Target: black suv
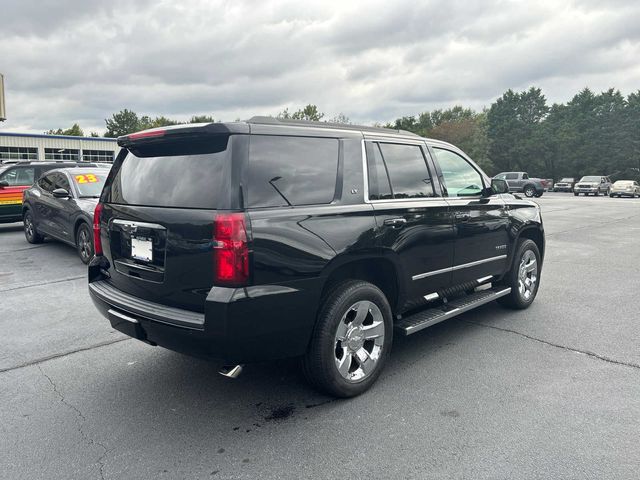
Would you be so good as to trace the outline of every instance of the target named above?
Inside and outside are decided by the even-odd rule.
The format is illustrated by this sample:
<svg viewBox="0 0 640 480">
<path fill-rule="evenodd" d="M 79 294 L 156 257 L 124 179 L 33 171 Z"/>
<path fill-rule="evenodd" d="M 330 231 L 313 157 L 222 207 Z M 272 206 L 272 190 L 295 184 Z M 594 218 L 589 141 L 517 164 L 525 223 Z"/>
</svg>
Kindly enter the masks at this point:
<svg viewBox="0 0 640 480">
<path fill-rule="evenodd" d="M 545 244 L 540 209 L 535 203 L 509 195 L 504 180 L 491 180 L 457 147 L 402 131 L 255 117 L 247 122 L 203 124 L 150 130 L 119 138 L 121 150 L 107 179 L 94 215 L 95 255 L 89 266 L 89 291 L 94 302 L 114 328 L 143 341 L 185 353 L 222 360 L 228 367 L 222 372 L 233 377 L 244 363 L 301 355 L 303 368 L 311 383 L 329 394 L 347 397 L 362 393 L 376 380 L 388 357 L 394 332 L 407 335 L 496 299 L 513 308 L 527 308 L 537 294 Z"/>
</svg>

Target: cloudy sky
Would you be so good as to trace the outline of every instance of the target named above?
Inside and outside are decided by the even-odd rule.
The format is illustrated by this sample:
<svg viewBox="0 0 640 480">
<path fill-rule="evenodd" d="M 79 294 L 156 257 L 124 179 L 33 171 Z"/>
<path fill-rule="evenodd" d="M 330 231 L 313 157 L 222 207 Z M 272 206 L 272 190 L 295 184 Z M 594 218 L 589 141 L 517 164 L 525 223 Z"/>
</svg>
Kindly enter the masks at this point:
<svg viewBox="0 0 640 480">
<path fill-rule="evenodd" d="M 192 114 L 211 114 L 217 119 L 226 120 L 279 112 L 313 102 L 330 117 L 341 112 L 357 123 L 385 122 L 400 116 L 458 104 L 482 109 L 509 88 L 541 87 L 551 101 L 564 102 L 585 85 L 597 91 L 616 86 L 625 94 L 640 89 L 640 0 L 512 1 L 506 0 L 388 1 L 251 1 L 173 0 L 0 0 L 0 72 L 5 75 L 8 120 L 0 125 L 2 130 L 39 132 L 78 123 L 86 130 L 104 131 L 104 118 L 126 107 L 142 114 L 188 119 Z"/>
</svg>

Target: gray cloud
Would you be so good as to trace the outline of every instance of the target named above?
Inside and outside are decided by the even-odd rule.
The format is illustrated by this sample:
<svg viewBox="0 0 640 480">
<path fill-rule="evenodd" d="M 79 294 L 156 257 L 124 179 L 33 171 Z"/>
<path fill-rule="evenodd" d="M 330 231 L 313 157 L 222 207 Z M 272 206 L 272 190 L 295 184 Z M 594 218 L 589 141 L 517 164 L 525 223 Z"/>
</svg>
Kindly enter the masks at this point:
<svg viewBox="0 0 640 480">
<path fill-rule="evenodd" d="M 368 1 L 364 2 L 232 1 L 187 0 L 178 2 L 68 0 L 48 1 L 23 0 L 19 2 L 0 0 L 4 22 L 0 34 L 0 71 L 6 75 L 8 120 L 0 128 L 8 130 L 40 131 L 79 123 L 87 130 L 104 130 L 104 118 L 125 107 L 140 113 L 186 119 L 193 114 L 207 113 L 226 120 L 271 113 L 313 102 L 330 116 L 341 112 L 358 122 L 388 121 L 396 117 L 460 103 L 477 108 L 488 105 L 507 88 L 541 87 L 551 101 L 565 101 L 585 85 L 597 90 L 616 87 L 627 93 L 640 89 L 640 28 L 640 4 L 634 0 L 617 0 L 605 3 L 592 0 L 524 2 L 511 0 L 463 1 Z"/>
</svg>

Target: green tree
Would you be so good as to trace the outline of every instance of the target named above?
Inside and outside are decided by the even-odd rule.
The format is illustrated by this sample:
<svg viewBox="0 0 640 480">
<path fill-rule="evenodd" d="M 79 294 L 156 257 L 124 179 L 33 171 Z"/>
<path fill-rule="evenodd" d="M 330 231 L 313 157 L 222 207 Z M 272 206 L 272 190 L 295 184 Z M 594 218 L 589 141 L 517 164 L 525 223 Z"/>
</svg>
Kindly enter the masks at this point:
<svg viewBox="0 0 640 480">
<path fill-rule="evenodd" d="M 128 109 L 124 109 L 117 113 L 113 114 L 110 119 L 105 119 L 107 129 L 104 136 L 114 138 L 120 136 L 129 134 L 140 130 L 140 119 L 136 113 Z"/>
<path fill-rule="evenodd" d="M 189 122 L 190 123 L 214 123 L 215 121 L 213 117 L 212 116 L 204 115 L 195 115 L 193 116 L 192 116 Z"/>
<path fill-rule="evenodd" d="M 345 115 L 342 113 L 340 113 L 328 120 L 329 123 L 344 124 L 351 124 L 351 122 L 349 118 Z"/>
<path fill-rule="evenodd" d="M 489 157 L 498 171 L 521 170 L 527 170 L 534 174 L 538 174 L 544 167 L 543 156 L 544 150 L 541 125 L 549 111 L 545 97 L 539 88 L 532 87 L 527 91 L 517 93 L 510 89 L 506 92 L 495 102 L 491 106 L 487 113 L 487 132 L 489 140 Z"/>
<path fill-rule="evenodd" d="M 56 130 L 49 130 L 44 134 L 55 135 L 79 136 L 84 136 L 84 132 L 77 123 L 74 123 L 72 127 L 68 129 L 64 130 L 60 128 Z"/>
<path fill-rule="evenodd" d="M 290 113 L 287 108 L 278 114 L 276 118 L 285 119 L 303 120 L 312 121 L 320 121 L 324 117 L 324 113 L 320 112 L 319 111 L 317 106 L 313 104 L 309 104 L 301 109 L 300 109 L 293 113 Z"/>
<path fill-rule="evenodd" d="M 145 115 L 139 118 L 138 130 L 144 130 L 148 129 L 161 127 L 166 126 L 170 126 L 179 124 L 180 122 L 170 119 L 164 116 L 160 116 L 153 118 Z"/>
</svg>

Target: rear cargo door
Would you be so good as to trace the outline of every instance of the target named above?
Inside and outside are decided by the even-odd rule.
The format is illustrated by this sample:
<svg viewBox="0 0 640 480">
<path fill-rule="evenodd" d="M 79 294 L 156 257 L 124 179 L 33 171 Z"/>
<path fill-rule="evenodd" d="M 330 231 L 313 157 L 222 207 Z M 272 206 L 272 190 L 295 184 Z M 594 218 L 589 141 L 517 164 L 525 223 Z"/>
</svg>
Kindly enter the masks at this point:
<svg viewBox="0 0 640 480">
<path fill-rule="evenodd" d="M 131 146 L 118 157 L 102 194 L 102 222 L 108 224 L 108 239 L 103 238 L 103 250 L 110 263 L 110 282 L 118 289 L 147 300 L 180 308 L 203 311 L 205 298 L 213 284 L 213 223 L 216 211 L 236 208 L 241 194 L 237 191 L 231 192 L 233 145 L 244 142 L 242 135 L 224 135 L 220 134 L 188 139 L 164 139 L 147 145 Z"/>
</svg>

